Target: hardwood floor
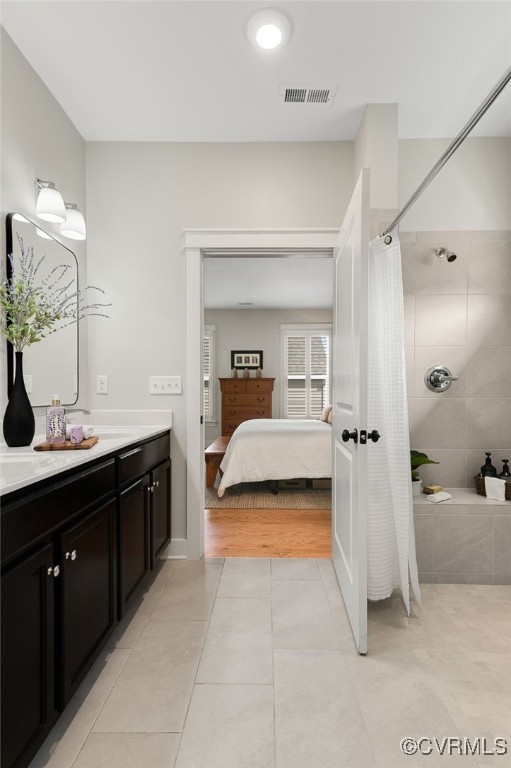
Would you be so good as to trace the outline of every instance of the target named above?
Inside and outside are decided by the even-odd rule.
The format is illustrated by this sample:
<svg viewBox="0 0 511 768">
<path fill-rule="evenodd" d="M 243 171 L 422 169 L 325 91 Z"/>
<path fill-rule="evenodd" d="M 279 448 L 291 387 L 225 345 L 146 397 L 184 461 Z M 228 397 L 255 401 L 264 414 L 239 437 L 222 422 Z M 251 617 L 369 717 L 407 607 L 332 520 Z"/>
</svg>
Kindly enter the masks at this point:
<svg viewBox="0 0 511 768">
<path fill-rule="evenodd" d="M 270 557 L 293 558 L 329 558 L 331 554 L 331 510 L 261 509 L 205 509 L 205 557 Z"/>
</svg>

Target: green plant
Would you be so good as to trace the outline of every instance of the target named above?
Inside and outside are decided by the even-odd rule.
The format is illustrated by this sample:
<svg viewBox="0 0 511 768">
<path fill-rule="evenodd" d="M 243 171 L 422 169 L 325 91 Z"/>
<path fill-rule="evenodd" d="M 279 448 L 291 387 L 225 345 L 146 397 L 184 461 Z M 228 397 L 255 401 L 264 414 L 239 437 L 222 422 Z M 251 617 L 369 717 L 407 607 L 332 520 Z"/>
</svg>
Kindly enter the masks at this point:
<svg viewBox="0 0 511 768">
<path fill-rule="evenodd" d="M 414 450 L 410 450 L 411 474 L 412 480 L 418 480 L 420 479 L 418 470 L 420 466 L 427 464 L 438 464 L 439 462 L 432 460 L 424 453 Z"/>
<path fill-rule="evenodd" d="M 6 280 L 0 284 L 0 332 L 13 346 L 16 351 L 22 351 L 25 347 L 37 342 L 51 334 L 89 315 L 108 317 L 102 310 L 110 304 L 94 302 L 87 304 L 85 297 L 89 291 L 105 292 L 94 286 L 87 286 L 83 291 L 75 289 L 75 280 L 66 274 L 70 266 L 63 264 L 53 268 L 45 277 L 40 274 L 44 264 L 45 256 L 36 261 L 34 257 L 33 247 L 25 249 L 22 236 L 17 235 L 20 251 L 19 266 L 15 267 L 13 255 L 9 253 L 10 273 Z"/>
</svg>

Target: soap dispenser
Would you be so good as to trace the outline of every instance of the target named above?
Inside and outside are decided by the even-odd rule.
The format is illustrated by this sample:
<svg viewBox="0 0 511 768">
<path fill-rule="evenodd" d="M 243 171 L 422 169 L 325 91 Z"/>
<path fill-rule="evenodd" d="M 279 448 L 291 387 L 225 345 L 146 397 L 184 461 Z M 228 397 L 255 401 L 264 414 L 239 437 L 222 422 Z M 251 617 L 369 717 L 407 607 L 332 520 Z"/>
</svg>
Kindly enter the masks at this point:
<svg viewBox="0 0 511 768">
<path fill-rule="evenodd" d="M 66 419 L 65 410 L 60 403 L 60 394 L 52 394 L 52 406 L 46 409 L 46 440 L 51 444 L 60 444 L 65 442 L 66 438 Z"/>
<path fill-rule="evenodd" d="M 503 466 L 503 468 L 501 472 L 498 477 L 501 479 L 505 480 L 507 483 L 511 483 L 511 473 L 509 467 L 509 459 L 504 459 L 502 460 Z"/>
<path fill-rule="evenodd" d="M 485 452 L 486 458 L 485 464 L 481 468 L 481 476 L 486 477 L 484 476 L 493 477 L 497 477 L 497 470 L 491 462 L 491 452 Z"/>
</svg>

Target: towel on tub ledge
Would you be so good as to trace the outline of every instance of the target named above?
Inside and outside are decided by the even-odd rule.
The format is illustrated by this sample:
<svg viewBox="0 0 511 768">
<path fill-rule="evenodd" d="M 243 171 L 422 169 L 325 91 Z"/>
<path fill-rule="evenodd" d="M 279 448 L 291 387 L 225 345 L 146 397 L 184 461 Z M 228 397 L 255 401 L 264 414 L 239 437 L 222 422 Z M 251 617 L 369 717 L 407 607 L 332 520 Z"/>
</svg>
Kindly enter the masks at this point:
<svg viewBox="0 0 511 768">
<path fill-rule="evenodd" d="M 489 477 L 485 477 L 485 485 L 486 497 L 492 499 L 501 501 L 505 501 L 505 488 L 506 482 L 502 479 Z"/>
</svg>

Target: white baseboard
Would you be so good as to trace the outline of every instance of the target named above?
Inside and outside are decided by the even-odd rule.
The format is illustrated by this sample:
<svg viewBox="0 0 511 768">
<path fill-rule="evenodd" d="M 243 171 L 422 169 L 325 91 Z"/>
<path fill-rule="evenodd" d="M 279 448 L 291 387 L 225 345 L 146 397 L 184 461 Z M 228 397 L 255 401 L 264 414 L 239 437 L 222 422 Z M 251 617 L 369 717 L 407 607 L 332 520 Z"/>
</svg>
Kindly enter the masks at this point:
<svg viewBox="0 0 511 768">
<path fill-rule="evenodd" d="M 162 554 L 160 559 L 166 560 L 167 559 L 187 559 L 187 539 L 173 539 L 168 547 Z"/>
</svg>

